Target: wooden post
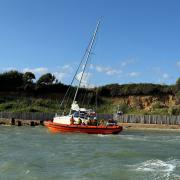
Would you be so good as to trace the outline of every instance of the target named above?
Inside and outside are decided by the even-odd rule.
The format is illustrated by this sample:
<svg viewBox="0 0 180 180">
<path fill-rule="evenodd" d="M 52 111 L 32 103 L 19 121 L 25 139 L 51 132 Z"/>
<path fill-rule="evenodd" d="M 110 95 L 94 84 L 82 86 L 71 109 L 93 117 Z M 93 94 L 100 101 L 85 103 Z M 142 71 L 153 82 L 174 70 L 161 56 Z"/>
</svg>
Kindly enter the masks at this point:
<svg viewBox="0 0 180 180">
<path fill-rule="evenodd" d="M 19 120 L 17 125 L 19 126 L 22 126 L 22 122 L 20 121 Z"/>
<path fill-rule="evenodd" d="M 44 124 L 43 120 L 40 120 L 40 125 L 44 126 Z"/>
<path fill-rule="evenodd" d="M 15 125 L 15 119 L 13 117 L 11 120 L 11 125 Z"/>
<path fill-rule="evenodd" d="M 30 125 L 32 126 L 36 126 L 35 125 L 34 121 L 31 121 Z"/>
</svg>

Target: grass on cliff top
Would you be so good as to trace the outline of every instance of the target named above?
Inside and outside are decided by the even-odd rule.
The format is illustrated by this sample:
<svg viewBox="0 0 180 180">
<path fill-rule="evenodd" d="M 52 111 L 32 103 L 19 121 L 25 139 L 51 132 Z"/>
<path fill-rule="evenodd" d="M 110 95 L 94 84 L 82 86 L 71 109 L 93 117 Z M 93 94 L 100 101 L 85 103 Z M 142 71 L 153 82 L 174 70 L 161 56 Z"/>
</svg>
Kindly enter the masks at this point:
<svg viewBox="0 0 180 180">
<path fill-rule="evenodd" d="M 60 101 L 55 99 L 34 98 L 28 97 L 30 98 L 21 97 L 23 98 L 11 98 L 5 99 L 1 98 L 0 101 L 0 111 L 13 112 L 38 112 L 51 113 L 55 113 L 60 112 Z M 127 107 L 129 106 L 123 103 L 119 105 L 120 110 L 126 114 L 143 115 L 180 115 L 180 108 L 179 106 L 173 109 L 172 107 L 164 107 L 160 105 L 162 104 L 157 103 L 154 105 L 152 109 L 148 111 L 139 107 L 138 105 L 132 108 L 133 107 Z M 116 112 L 117 112 L 117 107 L 118 102 L 113 100 L 114 99 L 110 99 L 104 98 L 106 99 L 102 99 L 101 103 L 98 103 L 97 109 L 97 113 L 108 114 L 112 114 Z M 66 112 L 70 111 L 66 108 Z"/>
<path fill-rule="evenodd" d="M 0 103 L 0 111 L 17 112 L 50 112 L 54 113 L 58 111 L 59 107 L 59 102 L 54 100 L 43 99 L 27 98 L 29 99 L 24 98 L 23 99 L 11 100 L 7 101 L 3 103 Z"/>
</svg>

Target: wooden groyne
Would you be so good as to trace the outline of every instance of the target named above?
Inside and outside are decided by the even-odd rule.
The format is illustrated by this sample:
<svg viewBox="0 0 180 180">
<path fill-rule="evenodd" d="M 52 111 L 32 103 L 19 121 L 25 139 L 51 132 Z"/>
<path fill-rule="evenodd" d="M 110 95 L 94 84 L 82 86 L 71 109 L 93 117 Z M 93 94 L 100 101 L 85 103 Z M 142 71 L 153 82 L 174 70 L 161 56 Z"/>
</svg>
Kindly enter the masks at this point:
<svg viewBox="0 0 180 180">
<path fill-rule="evenodd" d="M 34 126 L 43 125 L 44 120 L 51 120 L 54 116 L 54 114 L 52 113 L 18 113 L 4 112 L 0 112 L 0 125 L 8 125 L 25 126 Z"/>
<path fill-rule="evenodd" d="M 99 119 L 104 119 L 105 121 L 113 118 L 113 119 L 117 120 L 118 123 L 130 123 L 149 124 L 157 124 L 176 125 L 180 125 L 180 116 L 156 115 L 130 115 L 104 114 L 98 114 L 97 117 Z M 15 125 L 20 126 L 27 125 L 34 126 L 39 125 L 43 125 L 43 122 L 46 120 L 52 120 L 55 114 L 53 113 L 18 113 L 4 112 L 0 112 L 0 124 L 9 125 Z"/>
<path fill-rule="evenodd" d="M 34 126 L 43 125 L 43 121 L 39 120 L 29 120 L 17 119 L 13 118 L 9 119 L 5 118 L 0 118 L 0 125 L 9 125 L 24 126 Z"/>
<path fill-rule="evenodd" d="M 180 125 L 180 116 L 172 116 L 168 115 L 170 116 L 164 115 L 125 115 L 117 116 L 119 115 L 114 115 L 114 119 L 118 121 L 118 123 L 133 123 L 150 124 L 158 124 L 175 125 Z"/>
</svg>

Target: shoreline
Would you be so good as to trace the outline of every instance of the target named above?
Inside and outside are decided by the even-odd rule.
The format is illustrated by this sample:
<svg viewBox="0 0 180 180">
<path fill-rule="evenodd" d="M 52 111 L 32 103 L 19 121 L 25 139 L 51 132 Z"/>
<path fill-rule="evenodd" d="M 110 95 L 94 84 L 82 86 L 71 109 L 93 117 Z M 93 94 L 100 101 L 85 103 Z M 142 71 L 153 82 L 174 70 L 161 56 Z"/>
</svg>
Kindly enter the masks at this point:
<svg viewBox="0 0 180 180">
<path fill-rule="evenodd" d="M 180 132 L 180 125 L 175 125 L 159 124 L 149 124 L 133 123 L 119 123 L 119 125 L 123 126 L 123 130 L 145 130 L 149 131 L 147 130 L 162 131 L 176 131 Z"/>
<path fill-rule="evenodd" d="M 176 125 L 160 124 L 152 124 L 134 123 L 119 123 L 117 124 L 123 127 L 123 130 L 142 130 L 149 131 L 147 130 L 160 131 L 176 131 L 180 132 L 180 125 Z M 16 121 L 12 121 L 12 119 L 0 118 L 0 126 L 36 126 L 40 125 L 44 126 L 43 121 L 37 120 L 26 120 L 16 119 Z"/>
</svg>

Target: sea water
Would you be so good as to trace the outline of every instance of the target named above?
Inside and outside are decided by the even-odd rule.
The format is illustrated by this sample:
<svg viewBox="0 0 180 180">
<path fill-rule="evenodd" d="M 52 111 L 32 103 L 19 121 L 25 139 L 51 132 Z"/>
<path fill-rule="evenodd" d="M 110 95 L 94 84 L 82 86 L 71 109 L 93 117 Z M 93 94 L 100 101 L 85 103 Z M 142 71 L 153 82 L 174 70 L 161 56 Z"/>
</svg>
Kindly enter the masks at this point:
<svg viewBox="0 0 180 180">
<path fill-rule="evenodd" d="M 180 180 L 180 132 L 164 131 L 133 131 L 125 130 L 118 135 L 99 135 L 77 134 L 52 134 L 44 127 L 8 127 L 0 126 L 0 180 L 82 180 L 153 180 Z"/>
</svg>

